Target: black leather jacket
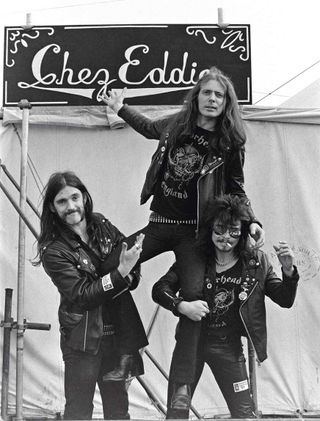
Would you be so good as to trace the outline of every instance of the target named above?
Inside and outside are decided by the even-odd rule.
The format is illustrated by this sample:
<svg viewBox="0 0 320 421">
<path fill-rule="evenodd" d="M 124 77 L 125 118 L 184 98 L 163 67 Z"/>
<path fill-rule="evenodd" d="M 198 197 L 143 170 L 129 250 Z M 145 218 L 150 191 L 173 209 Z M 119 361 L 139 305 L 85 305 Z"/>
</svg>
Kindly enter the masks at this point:
<svg viewBox="0 0 320 421">
<path fill-rule="evenodd" d="M 258 251 L 255 255 L 247 256 L 242 259 L 242 279 L 248 278 L 248 283 L 247 298 L 241 302 L 239 310 L 240 316 L 247 336 L 250 338 L 255 350 L 257 357 L 260 362 L 264 361 L 267 357 L 267 337 L 266 320 L 265 295 L 282 307 L 290 308 L 294 303 L 299 276 L 296 266 L 292 276 L 288 277 L 283 273 L 283 281 L 276 275 L 265 253 Z M 176 308 L 177 304 L 182 301 L 182 297 L 177 297 L 176 293 L 179 291 L 179 281 L 173 265 L 170 269 L 154 286 L 152 292 L 153 300 L 165 308 L 171 310 L 175 315 L 179 315 Z M 214 291 L 215 277 L 215 265 L 210 264 L 213 259 L 211 259 L 207 266 L 206 275 L 204 282 L 204 300 Z"/>
<path fill-rule="evenodd" d="M 44 246 L 42 253 L 42 262 L 44 269 L 58 289 L 61 296 L 60 304 L 58 313 L 61 333 L 66 344 L 74 349 L 92 353 L 97 353 L 103 333 L 103 306 L 109 312 L 121 297 L 122 303 L 125 307 L 131 327 L 135 332 L 135 344 L 131 344 L 137 349 L 142 348 L 148 344 L 142 323 L 136 307 L 128 288 L 131 284 L 131 280 L 122 277 L 116 268 L 108 268 L 107 265 L 96 268 L 77 235 L 67 230 L 61 230 L 60 235 Z M 125 237 L 101 214 L 94 214 L 101 225 L 103 234 L 110 240 L 110 253 Z M 110 276 L 108 284 L 109 288 L 103 287 L 102 277 L 107 274 Z M 132 274 L 133 278 L 139 278 L 140 274 L 139 266 Z M 120 298 L 112 299 L 120 293 Z"/>
<path fill-rule="evenodd" d="M 243 188 L 244 182 L 243 166 L 244 166 L 244 150 L 229 150 L 225 152 L 210 152 L 205 159 L 198 182 L 197 190 L 198 192 L 197 215 L 197 232 L 202 224 L 205 216 L 205 212 L 207 208 L 216 196 L 223 194 L 232 194 L 242 196 L 246 196 L 245 192 Z M 169 148 L 168 143 L 169 135 L 168 128 L 172 115 L 162 119 L 152 120 L 139 113 L 134 109 L 126 104 L 119 110 L 118 115 L 134 129 L 148 139 L 155 139 L 159 140 L 158 146 L 152 157 L 151 163 L 147 172 L 141 195 L 140 203 L 143 204 L 153 195 L 155 185 L 157 181 L 159 173 L 167 158 Z M 248 204 L 252 222 L 258 222 L 254 215 L 248 199 L 247 204 Z"/>
</svg>

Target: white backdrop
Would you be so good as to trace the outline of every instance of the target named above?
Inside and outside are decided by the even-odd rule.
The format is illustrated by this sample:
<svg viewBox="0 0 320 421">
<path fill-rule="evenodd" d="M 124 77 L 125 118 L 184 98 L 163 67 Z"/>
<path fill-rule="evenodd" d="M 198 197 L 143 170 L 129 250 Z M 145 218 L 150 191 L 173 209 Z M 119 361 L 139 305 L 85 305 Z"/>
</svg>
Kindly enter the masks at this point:
<svg viewBox="0 0 320 421">
<path fill-rule="evenodd" d="M 318 220 L 320 201 L 318 182 L 320 178 L 320 110 L 304 111 L 290 110 L 284 113 L 283 122 L 275 122 L 279 114 L 272 110 L 257 110 L 247 107 L 245 113 L 248 138 L 245 172 L 247 193 L 257 215 L 263 223 L 267 234 L 265 249 L 279 270 L 271 245 L 280 239 L 287 239 L 294 248 L 301 276 L 296 302 L 292 309 L 281 309 L 267 301 L 269 359 L 258 368 L 258 408 L 265 414 L 284 414 L 298 411 L 310 413 L 320 411 L 319 395 L 320 338 L 318 332 L 320 308 L 316 300 L 320 294 L 320 226 Z M 73 169 L 85 183 L 93 198 L 95 210 L 102 212 L 127 235 L 146 225 L 149 212 L 148 205 L 139 207 L 139 197 L 146 170 L 156 145 L 155 141 L 146 140 L 128 127 L 112 130 L 106 127 L 83 128 L 64 125 L 30 125 L 29 154 L 43 184 L 53 171 Z M 28 321 L 52 324 L 50 332 L 28 330 L 25 336 L 24 415 L 43 415 L 52 416 L 63 411 L 63 366 L 60 353 L 57 312 L 60 296 L 42 268 L 34 268 L 28 260 L 26 266 L 25 315 Z M 13 318 L 16 318 L 16 297 L 18 226 L 18 215 L 0 191 L 0 309 L 4 300 L 4 288 L 14 288 Z M 151 298 L 151 285 L 166 271 L 173 259 L 172 253 L 168 253 L 143 264 L 143 281 L 134 295 L 146 329 L 156 307 Z M 167 372 L 174 343 L 173 337 L 176 318 L 161 308 L 150 338 L 149 350 Z M 227 413 L 227 408 L 211 374 L 206 369 L 197 390 L 193 402 L 196 409 L 204 416 Z M 19 179 L 20 144 L 14 127 L 10 125 L 0 131 L 0 158 L 17 180 Z M 132 418 L 163 418 L 150 402 L 141 386 L 134 380 L 130 390 L 130 410 Z M 166 396 L 166 381 L 145 356 L 146 373 L 143 379 L 164 405 Z M 13 332 L 12 339 L 9 407 L 10 413 L 15 411 L 15 336 Z M 40 207 L 40 192 L 29 169 L 28 176 L 28 197 Z M 28 231 L 26 260 L 35 257 L 35 239 Z M 2 172 L 1 179 L 18 201 L 18 196 Z M 94 416 L 101 417 L 101 405 L 97 395 Z M 38 229 L 38 222 L 29 208 L 28 217 Z M 21 134 L 21 125 L 16 126 Z M 106 115 L 103 123 L 107 125 Z"/>
</svg>

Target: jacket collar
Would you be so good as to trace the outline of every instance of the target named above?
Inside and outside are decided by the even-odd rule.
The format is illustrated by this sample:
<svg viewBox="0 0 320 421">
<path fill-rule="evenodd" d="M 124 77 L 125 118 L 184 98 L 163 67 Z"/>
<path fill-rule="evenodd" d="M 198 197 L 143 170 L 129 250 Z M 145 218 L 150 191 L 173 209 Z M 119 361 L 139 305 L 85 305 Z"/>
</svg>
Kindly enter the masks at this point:
<svg viewBox="0 0 320 421">
<path fill-rule="evenodd" d="M 75 250 L 81 247 L 81 240 L 80 236 L 79 236 L 70 229 L 66 227 L 59 227 L 59 235 L 60 237 L 71 249 Z"/>
</svg>

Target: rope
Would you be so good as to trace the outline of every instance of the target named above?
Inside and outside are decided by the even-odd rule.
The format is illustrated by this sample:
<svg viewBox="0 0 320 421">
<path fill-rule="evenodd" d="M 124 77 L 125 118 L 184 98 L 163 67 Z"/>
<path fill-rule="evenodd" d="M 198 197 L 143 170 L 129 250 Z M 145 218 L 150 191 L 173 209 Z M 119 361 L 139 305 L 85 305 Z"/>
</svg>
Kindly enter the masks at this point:
<svg viewBox="0 0 320 421">
<path fill-rule="evenodd" d="M 267 94 L 259 100 L 254 103 L 255 106 L 257 104 L 266 98 L 271 95 L 278 90 L 292 81 L 319 63 L 320 63 L 320 60 L 319 60 L 317 61 L 302 71 L 290 79 L 286 82 L 281 85 L 280 86 L 269 93 Z"/>
<path fill-rule="evenodd" d="M 89 6 L 106 3 L 110 3 L 123 1 L 125 0 L 103 0 L 105 1 L 90 2 L 82 3 L 71 5 L 54 7 L 38 9 L 34 9 L 30 11 L 32 12 L 33 11 L 38 11 L 36 12 L 43 11 L 47 11 L 51 10 L 64 9 L 78 7 L 85 6 Z"/>
</svg>

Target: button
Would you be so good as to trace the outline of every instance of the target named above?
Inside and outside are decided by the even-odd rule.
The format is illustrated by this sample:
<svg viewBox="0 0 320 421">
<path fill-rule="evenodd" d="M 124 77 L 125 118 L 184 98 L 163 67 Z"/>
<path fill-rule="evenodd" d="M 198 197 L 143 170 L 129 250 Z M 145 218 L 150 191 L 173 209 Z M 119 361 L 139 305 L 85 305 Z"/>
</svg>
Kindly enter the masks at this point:
<svg viewBox="0 0 320 421">
<path fill-rule="evenodd" d="M 77 268 L 80 269 L 81 267 L 80 263 L 79 265 L 78 263 Z"/>
<path fill-rule="evenodd" d="M 166 148 L 163 146 L 161 148 L 162 153 L 163 152 L 164 152 Z"/>
<path fill-rule="evenodd" d="M 252 266 L 256 266 L 256 262 L 257 263 L 255 259 L 250 259 L 249 261 L 249 265 Z"/>
<path fill-rule="evenodd" d="M 83 263 L 87 265 L 88 264 L 88 260 L 87 259 L 83 259 Z"/>
<path fill-rule="evenodd" d="M 207 289 L 211 289 L 212 287 L 212 283 L 207 283 Z"/>
</svg>

